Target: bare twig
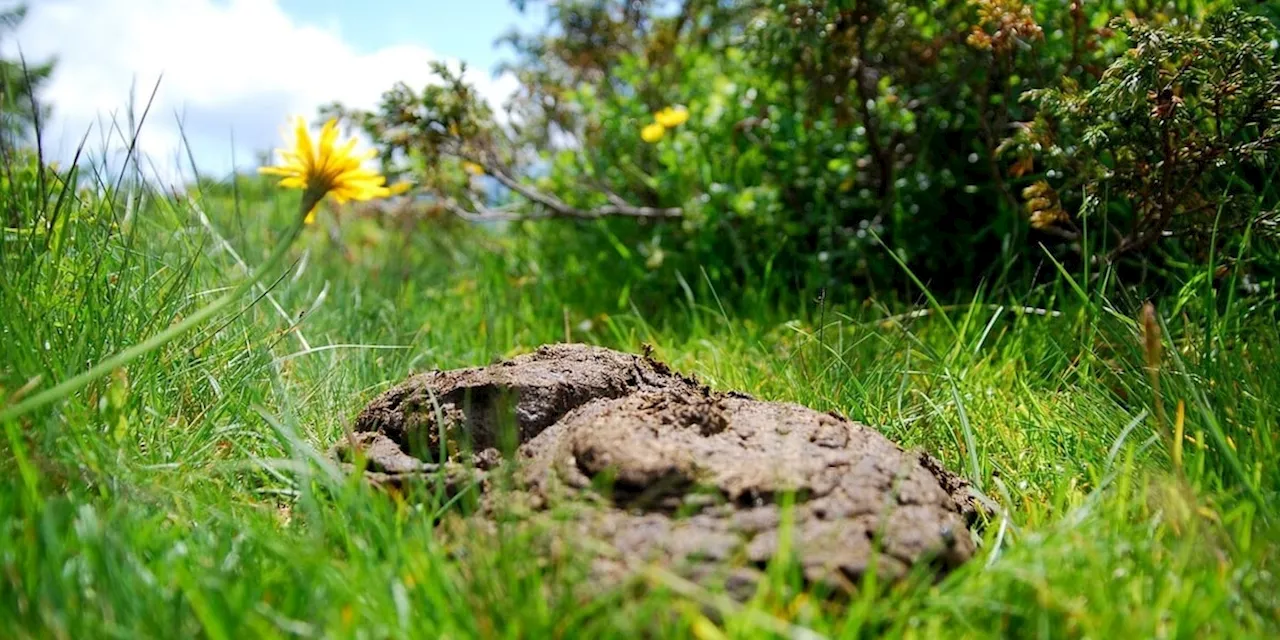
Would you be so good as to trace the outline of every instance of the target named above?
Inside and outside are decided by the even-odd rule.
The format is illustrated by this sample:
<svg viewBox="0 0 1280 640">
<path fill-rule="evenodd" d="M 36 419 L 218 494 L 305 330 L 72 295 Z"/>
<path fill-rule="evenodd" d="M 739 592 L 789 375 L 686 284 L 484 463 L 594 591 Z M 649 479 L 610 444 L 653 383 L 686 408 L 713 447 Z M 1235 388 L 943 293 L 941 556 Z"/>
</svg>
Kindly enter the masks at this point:
<svg viewBox="0 0 1280 640">
<path fill-rule="evenodd" d="M 544 193 L 518 181 L 490 163 L 481 164 L 486 173 L 503 185 L 543 208 L 543 212 L 520 215 L 517 219 L 559 218 L 594 219 L 613 216 L 648 218 L 677 218 L 683 215 L 682 208 L 662 208 L 631 205 L 614 196 L 610 198 L 612 204 L 590 209 L 582 209 L 575 207 L 552 195 Z M 475 213 L 468 212 L 463 217 L 472 218 L 490 215 L 492 211 Z M 450 210 L 459 213 L 454 204 L 450 205 Z M 503 213 L 506 219 L 511 219 L 511 214 Z"/>
<path fill-rule="evenodd" d="M 507 208 L 481 208 L 475 211 L 466 208 L 458 204 L 453 198 L 443 202 L 444 208 L 458 217 L 472 222 L 501 222 L 539 219 L 549 217 L 544 214 L 535 213 L 525 214 L 513 211 Z"/>
<path fill-rule="evenodd" d="M 1072 242 L 1078 240 L 1080 236 L 1079 232 L 1076 231 L 1055 226 L 1046 226 L 1038 229 L 1038 230 L 1055 236 L 1067 241 Z"/>
<path fill-rule="evenodd" d="M 910 312 L 894 315 L 861 323 L 862 326 L 882 326 L 898 324 L 906 320 L 912 320 L 930 316 L 939 311 L 946 312 L 965 309 L 975 306 L 970 304 L 943 305 L 937 308 L 918 309 Z M 1009 306 L 997 304 L 988 304 L 986 305 L 978 305 L 991 311 L 1000 312 L 1008 311 L 1021 315 L 1036 315 L 1044 317 L 1062 317 L 1061 311 L 1028 306 Z"/>
</svg>

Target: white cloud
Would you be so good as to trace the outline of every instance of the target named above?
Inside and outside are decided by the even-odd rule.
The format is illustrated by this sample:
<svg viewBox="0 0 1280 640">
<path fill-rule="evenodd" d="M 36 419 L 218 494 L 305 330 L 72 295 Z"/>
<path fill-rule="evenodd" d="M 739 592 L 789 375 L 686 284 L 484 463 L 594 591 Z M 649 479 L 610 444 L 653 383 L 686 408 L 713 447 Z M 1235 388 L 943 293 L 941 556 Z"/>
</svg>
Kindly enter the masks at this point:
<svg viewBox="0 0 1280 640">
<path fill-rule="evenodd" d="M 282 11 L 275 0 L 45 0 L 33 3 L 15 41 L 29 61 L 58 56 L 55 74 L 44 96 L 55 107 L 54 121 L 45 131 L 54 156 L 68 159 L 82 135 L 92 127 L 88 147 L 99 150 L 114 113 L 123 127 L 133 85 L 138 114 L 159 79 L 157 96 L 139 139 L 139 148 L 155 164 L 161 181 L 176 182 L 180 166 L 186 174 L 178 122 L 179 117 L 201 171 L 220 175 L 231 169 L 232 135 L 238 165 L 244 167 L 253 161 L 253 151 L 279 147 L 281 127 L 292 113 L 314 118 L 318 106 L 336 100 L 353 107 L 373 108 L 383 92 L 399 80 L 419 87 L 430 81 L 429 61 L 439 57 L 423 46 L 395 45 L 369 52 L 356 51 L 333 29 L 301 24 Z M 510 75 L 495 79 L 469 69 L 469 80 L 496 105 L 515 88 Z M 6 42 L 6 56 L 15 53 L 12 40 Z"/>
</svg>

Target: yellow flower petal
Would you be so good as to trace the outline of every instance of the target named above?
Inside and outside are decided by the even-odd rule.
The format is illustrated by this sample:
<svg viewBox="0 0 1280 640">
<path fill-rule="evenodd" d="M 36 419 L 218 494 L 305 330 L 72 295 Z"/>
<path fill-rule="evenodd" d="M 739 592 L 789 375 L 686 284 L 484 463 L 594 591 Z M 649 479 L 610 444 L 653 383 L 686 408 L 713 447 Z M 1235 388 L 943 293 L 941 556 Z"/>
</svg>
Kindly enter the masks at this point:
<svg viewBox="0 0 1280 640">
<path fill-rule="evenodd" d="M 689 118 L 689 113 L 687 109 L 682 107 L 667 107 L 655 114 L 655 119 L 658 123 L 667 128 L 673 128 L 686 122 Z"/>
<path fill-rule="evenodd" d="M 655 122 L 644 127 L 641 131 L 641 138 L 646 142 L 651 143 L 655 143 L 661 139 L 665 134 L 665 128 L 662 124 Z"/>
<path fill-rule="evenodd" d="M 295 133 L 297 140 L 295 147 L 304 167 L 309 170 L 314 168 L 315 164 L 315 158 L 312 141 L 311 137 L 307 129 L 305 120 L 299 116 L 295 122 Z"/>
</svg>

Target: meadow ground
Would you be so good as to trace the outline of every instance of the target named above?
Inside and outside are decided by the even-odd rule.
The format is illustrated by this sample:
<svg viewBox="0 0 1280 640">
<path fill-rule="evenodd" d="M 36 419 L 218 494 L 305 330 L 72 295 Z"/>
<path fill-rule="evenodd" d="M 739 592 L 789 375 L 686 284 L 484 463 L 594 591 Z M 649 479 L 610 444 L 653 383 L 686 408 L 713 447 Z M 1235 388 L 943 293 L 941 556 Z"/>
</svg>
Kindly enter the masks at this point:
<svg viewBox="0 0 1280 640">
<path fill-rule="evenodd" d="M 741 295 L 715 292 L 687 273 L 685 295 L 659 304 L 635 301 L 612 275 L 537 263 L 514 239 L 423 224 L 383 224 L 348 216 L 335 243 L 325 213 L 266 282 L 271 296 L 248 295 L 237 308 L 52 406 L 4 422 L 0 480 L 0 637 L 755 637 L 790 633 L 796 637 L 1276 637 L 1280 632 L 1276 487 L 1280 485 L 1280 336 L 1274 311 L 1233 295 L 1234 276 L 1193 280 L 1178 298 L 1158 301 L 1162 328 L 1158 410 L 1137 320 L 1139 305 L 1101 280 L 1063 271 L 1055 283 L 1013 300 L 987 293 L 966 301 L 812 300 L 765 302 L 771 283 L 748 284 Z M 583 600 L 573 592 L 574 560 L 549 561 L 519 537 L 447 541 L 433 532 L 434 518 L 454 505 L 408 506 L 326 472 L 321 456 L 366 401 L 415 370 L 475 365 L 566 339 L 637 352 L 649 344 L 657 357 L 713 386 L 838 411 L 877 428 L 902 445 L 925 449 L 971 480 L 999 509 L 977 527 L 983 541 L 977 558 L 939 583 L 865 584 L 853 602 L 827 606 L 793 594 L 794 574 L 780 566 L 756 599 L 740 607 L 675 582 Z M 189 314 L 262 262 L 294 214 L 291 197 L 248 185 L 228 194 L 182 197 L 122 188 L 112 199 L 84 198 L 32 183 L 5 204 L 35 223 L 7 229 L 0 243 L 0 396 L 7 404 L 53 384 Z M 1181 435 L 1171 447 L 1160 428 Z"/>
</svg>

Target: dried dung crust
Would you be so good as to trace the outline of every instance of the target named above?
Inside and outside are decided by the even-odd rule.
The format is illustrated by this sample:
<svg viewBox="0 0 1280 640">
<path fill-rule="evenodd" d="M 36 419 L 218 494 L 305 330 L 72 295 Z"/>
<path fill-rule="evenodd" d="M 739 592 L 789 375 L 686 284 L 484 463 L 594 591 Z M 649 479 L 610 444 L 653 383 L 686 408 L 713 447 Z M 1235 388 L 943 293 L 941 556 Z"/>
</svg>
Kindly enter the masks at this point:
<svg viewBox="0 0 1280 640">
<path fill-rule="evenodd" d="M 369 461 L 364 474 L 375 483 L 395 486 L 416 479 L 440 482 L 455 491 L 477 481 L 485 491 L 485 506 L 474 518 L 492 517 L 504 504 L 521 504 L 542 512 L 564 504 L 579 505 L 563 534 L 598 541 L 610 550 L 594 566 L 601 580 L 622 579 L 640 563 L 653 560 L 700 580 L 723 578 L 746 589 L 779 548 L 784 499 L 792 501 L 791 550 L 809 582 L 850 589 L 874 561 L 878 577 L 894 578 L 923 563 L 942 573 L 966 561 L 975 550 L 967 525 L 974 511 L 967 484 L 928 456 L 905 451 L 865 425 L 793 404 L 758 401 L 742 394 L 715 392 L 649 358 L 586 345 L 547 345 L 532 353 L 486 367 L 434 372 L 414 376 L 371 402 L 357 418 L 354 435 L 335 448 L 340 459 L 351 461 L 354 447 Z M 517 453 L 515 493 L 489 489 L 484 472 L 503 463 L 503 433 Z"/>
</svg>

